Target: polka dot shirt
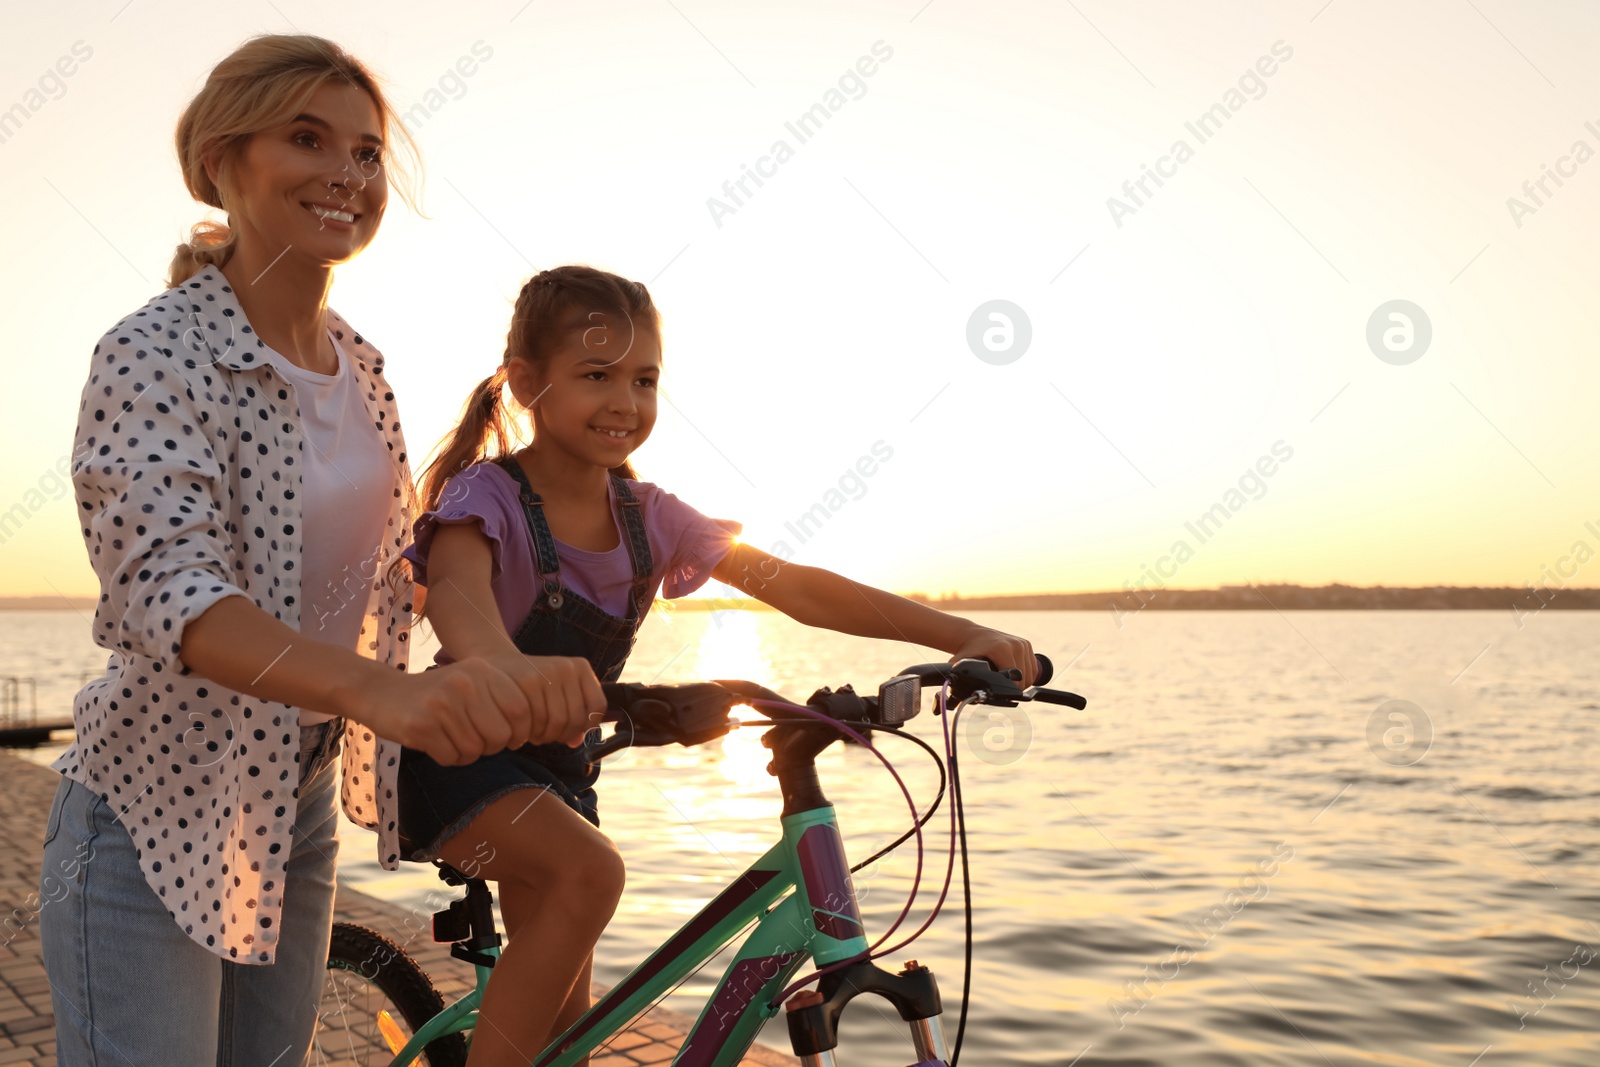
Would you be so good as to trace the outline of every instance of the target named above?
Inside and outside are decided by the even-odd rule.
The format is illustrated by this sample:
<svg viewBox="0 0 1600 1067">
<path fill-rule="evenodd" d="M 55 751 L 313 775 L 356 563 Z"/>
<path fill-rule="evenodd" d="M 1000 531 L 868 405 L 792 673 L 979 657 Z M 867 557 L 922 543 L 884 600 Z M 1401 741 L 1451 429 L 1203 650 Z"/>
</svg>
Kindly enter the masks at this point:
<svg viewBox="0 0 1600 1067">
<path fill-rule="evenodd" d="M 53 767 L 103 796 L 135 842 L 144 874 L 185 934 L 221 957 L 252 963 L 273 963 L 282 914 L 284 877 L 298 792 L 299 714 L 296 707 L 257 700 L 191 673 L 178 658 L 185 624 L 225 597 L 242 595 L 295 630 L 300 627 L 302 556 L 301 478 L 306 447 L 293 385 L 274 368 L 221 270 L 208 266 L 119 323 L 96 346 L 82 399 L 72 469 L 81 527 L 102 590 L 93 623 L 95 642 L 112 652 L 106 675 L 86 685 L 74 702 L 75 741 Z M 395 403 L 382 375 L 383 357 L 330 308 L 327 323 L 347 352 L 370 415 L 394 462 L 395 486 L 358 650 L 404 672 L 413 598 L 407 567 L 391 584 L 388 566 L 408 544 L 414 494 Z M 400 746 L 347 719 L 344 738 L 341 801 L 349 819 L 378 833 L 380 863 L 393 870 L 398 860 L 394 782 Z"/>
</svg>

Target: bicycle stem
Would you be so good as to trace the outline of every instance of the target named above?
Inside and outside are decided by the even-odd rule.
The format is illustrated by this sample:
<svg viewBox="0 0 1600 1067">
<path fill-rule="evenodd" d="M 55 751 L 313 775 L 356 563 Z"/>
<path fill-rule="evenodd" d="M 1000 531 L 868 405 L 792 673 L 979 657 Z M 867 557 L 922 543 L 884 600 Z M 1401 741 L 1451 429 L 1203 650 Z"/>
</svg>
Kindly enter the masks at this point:
<svg viewBox="0 0 1600 1067">
<path fill-rule="evenodd" d="M 766 769 L 777 778 L 783 800 L 782 814 L 786 816 L 831 804 L 822 791 L 815 765 L 815 757 L 842 737 L 839 732 L 828 728 L 826 724 L 786 724 L 771 727 L 762 737 L 761 744 L 775 753 Z"/>
</svg>

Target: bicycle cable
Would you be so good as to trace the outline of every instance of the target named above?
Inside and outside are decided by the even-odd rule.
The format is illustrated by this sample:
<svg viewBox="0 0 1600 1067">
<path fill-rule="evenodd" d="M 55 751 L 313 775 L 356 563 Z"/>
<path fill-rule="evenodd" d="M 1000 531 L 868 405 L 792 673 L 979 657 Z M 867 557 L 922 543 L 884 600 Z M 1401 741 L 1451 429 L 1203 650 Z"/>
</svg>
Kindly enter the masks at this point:
<svg viewBox="0 0 1600 1067">
<path fill-rule="evenodd" d="M 940 782 L 938 790 L 928 809 L 917 821 L 914 827 L 904 832 L 895 840 L 851 868 L 851 873 L 855 873 L 872 864 L 896 849 L 927 823 L 938 810 L 945 795 L 947 778 L 943 762 L 933 748 L 915 735 L 904 733 L 892 727 L 870 724 L 870 730 L 909 741 L 922 748 L 929 756 L 939 772 Z"/>
<path fill-rule="evenodd" d="M 871 730 L 887 730 L 896 735 L 914 742 L 923 748 L 933 757 L 941 775 L 940 793 L 927 813 L 920 818 L 912 829 L 907 831 L 898 839 L 851 869 L 852 874 L 886 854 L 909 837 L 928 822 L 936 811 L 944 792 L 945 780 L 944 768 L 933 749 L 920 739 L 908 734 L 899 733 L 892 728 L 873 724 L 855 724 L 865 726 Z M 874 960 L 898 952 L 921 936 L 941 912 L 951 882 L 955 852 L 953 838 L 944 883 L 939 897 L 928 916 L 917 930 L 898 944 L 885 949 L 870 948 L 865 956 L 858 955 L 846 963 L 863 959 Z M 892 928 L 876 943 L 881 945 L 893 932 Z"/>
<path fill-rule="evenodd" d="M 888 759 L 862 735 L 838 720 L 809 708 L 790 704 L 784 704 L 790 711 L 798 711 L 826 725 L 830 725 L 854 739 L 882 763 L 894 779 L 911 811 L 917 843 L 917 858 L 911 894 L 900 914 L 885 933 L 860 956 L 866 959 L 893 934 L 909 913 L 919 891 L 924 860 L 924 848 L 915 803 L 906 784 Z M 813 977 L 821 975 L 836 966 L 842 966 L 845 960 L 814 972 Z"/>
<path fill-rule="evenodd" d="M 972 909 L 970 875 L 964 816 L 964 804 L 959 777 L 959 761 L 956 753 L 955 738 L 959 736 L 959 718 L 967 706 L 966 700 L 958 703 L 946 725 L 946 757 L 950 767 L 952 806 L 954 820 L 957 826 L 962 870 L 964 917 L 964 959 L 961 1003 L 956 1034 L 952 1049 L 949 1067 L 958 1067 L 968 1013 L 972 963 Z"/>
<path fill-rule="evenodd" d="M 879 860 L 915 834 L 917 842 L 917 860 L 911 893 L 900 913 L 887 931 L 863 952 L 818 969 L 786 986 L 767 1005 L 775 1012 L 792 993 L 834 971 L 898 951 L 921 936 L 941 912 L 950 887 L 957 847 L 961 858 L 964 923 L 963 980 L 958 1024 L 948 1067 L 958 1067 L 969 1009 L 973 950 L 970 863 L 956 743 L 961 715 L 972 701 L 971 695 L 959 701 L 953 709 L 947 709 L 948 679 L 936 694 L 935 713 L 940 717 L 945 751 L 944 764 L 932 747 L 915 736 L 884 725 L 866 723 L 845 724 L 812 709 L 784 701 L 750 700 L 749 705 L 780 707 L 831 726 L 871 752 L 891 774 L 907 802 L 913 817 L 913 826 L 894 841 L 849 869 L 852 874 Z M 921 830 L 936 812 L 948 787 L 951 799 L 951 818 L 955 839 L 951 843 L 945 879 L 938 898 L 923 924 L 904 940 L 888 949 L 878 950 L 905 920 L 919 892 L 925 852 Z M 868 732 L 887 731 L 909 740 L 925 750 L 940 770 L 940 790 L 926 813 L 919 816 L 910 792 L 890 761 L 852 727 Z M 740 725 L 759 726 L 788 725 L 770 719 L 745 721 Z"/>
<path fill-rule="evenodd" d="M 949 890 L 953 873 L 955 853 L 955 832 L 954 807 L 952 807 L 951 836 L 945 878 L 938 897 L 922 925 L 910 936 L 890 948 L 879 951 L 873 951 L 870 958 L 879 958 L 898 952 L 910 944 L 923 934 L 936 919 L 941 912 Z M 942 702 L 947 689 L 942 686 L 936 698 Z M 949 739 L 946 735 L 947 759 L 950 751 Z M 948 724 L 941 728 L 947 730 Z"/>
<path fill-rule="evenodd" d="M 924 854 L 921 827 L 914 802 L 906 785 L 889 760 L 852 727 L 812 709 L 784 701 L 757 700 L 747 702 L 754 707 L 764 706 L 778 707 L 790 712 L 798 713 L 832 727 L 855 740 L 874 755 L 891 774 L 906 800 L 912 814 L 917 846 L 917 858 L 911 893 L 900 914 L 885 933 L 864 952 L 815 970 L 806 976 L 792 982 L 778 993 L 768 1004 L 775 1009 L 795 991 L 818 980 L 827 974 L 871 957 L 872 952 L 884 943 L 904 921 L 914 903 L 921 882 Z"/>
<path fill-rule="evenodd" d="M 918 818 L 914 828 L 907 830 L 892 842 L 850 868 L 852 874 L 857 873 L 895 850 L 916 832 L 916 827 L 924 827 L 941 806 L 947 789 L 947 777 L 943 761 L 933 747 L 915 735 L 903 732 L 895 727 L 881 724 L 858 723 L 854 725 L 870 731 L 912 742 L 926 752 L 939 772 L 940 782 L 936 795 L 927 811 Z M 778 721 L 768 719 L 740 720 L 741 727 L 764 727 L 782 725 Z"/>
<path fill-rule="evenodd" d="M 938 900 L 921 927 L 908 938 L 892 948 L 868 954 L 871 959 L 902 949 L 926 931 L 941 911 L 949 888 L 958 840 L 962 867 L 964 930 L 963 978 L 961 1004 L 956 1035 L 948 1067 L 957 1067 L 963 1042 L 969 1004 L 972 966 L 972 914 L 970 872 L 964 820 L 964 804 L 960 784 L 956 739 L 959 735 L 959 719 L 970 702 L 970 698 L 960 701 L 949 715 L 944 714 L 948 687 L 946 683 L 936 695 L 936 712 L 940 717 L 951 792 L 951 817 L 953 833 L 945 882 Z"/>
</svg>

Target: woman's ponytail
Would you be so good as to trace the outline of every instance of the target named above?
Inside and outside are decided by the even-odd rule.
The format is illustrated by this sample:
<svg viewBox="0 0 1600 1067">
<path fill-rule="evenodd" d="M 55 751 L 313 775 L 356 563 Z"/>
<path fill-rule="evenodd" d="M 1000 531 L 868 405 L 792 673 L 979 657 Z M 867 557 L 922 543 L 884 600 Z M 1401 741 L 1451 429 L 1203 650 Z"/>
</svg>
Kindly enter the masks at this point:
<svg viewBox="0 0 1600 1067">
<path fill-rule="evenodd" d="M 235 246 L 235 235 L 225 223 L 213 220 L 206 220 L 192 226 L 190 241 L 177 246 L 168 271 L 167 285 L 169 289 L 177 286 L 207 265 L 225 266 L 232 254 Z"/>
</svg>

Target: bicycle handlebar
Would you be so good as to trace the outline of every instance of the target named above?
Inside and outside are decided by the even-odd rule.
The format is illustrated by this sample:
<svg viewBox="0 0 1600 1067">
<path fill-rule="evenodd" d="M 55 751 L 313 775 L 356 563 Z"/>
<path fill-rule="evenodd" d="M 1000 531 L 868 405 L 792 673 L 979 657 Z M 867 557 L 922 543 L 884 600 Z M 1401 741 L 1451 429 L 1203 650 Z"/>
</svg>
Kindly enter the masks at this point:
<svg viewBox="0 0 1600 1067">
<path fill-rule="evenodd" d="M 780 705 L 798 703 L 752 681 L 719 680 L 682 684 L 602 683 L 608 708 L 602 720 L 619 723 L 611 736 L 585 743 L 583 751 L 591 763 L 625 746 L 698 745 L 722 736 L 737 724 L 727 718 L 732 707 L 760 700 Z M 1038 700 L 1083 710 L 1088 702 L 1077 694 L 1041 687 L 1054 674 L 1050 658 L 1036 654 L 1038 670 L 1034 685 L 1020 689 L 1021 672 L 1013 668 L 1000 672 L 988 660 L 966 659 L 953 663 L 932 663 L 910 666 L 879 686 L 878 696 L 861 696 L 848 684 L 836 691 L 826 687 L 816 691 L 804 706 L 839 722 L 896 729 L 919 713 L 921 685 L 949 685 L 954 701 L 971 700 L 995 706 L 1014 706 L 1017 702 Z M 779 707 L 765 708 L 768 719 L 791 722 L 815 721 L 809 717 Z"/>
<path fill-rule="evenodd" d="M 906 668 L 902 673 L 916 675 L 926 684 L 942 685 L 949 681 L 955 701 L 963 700 L 980 692 L 985 694 L 984 703 L 999 706 L 1013 706 L 1016 702 L 1037 700 L 1084 710 L 1087 705 L 1086 698 L 1070 692 L 1043 688 L 1053 675 L 1053 664 L 1047 656 L 1035 653 L 1039 669 L 1034 684 L 1027 689 L 1020 688 L 1021 673 L 1014 668 L 999 672 L 986 660 L 967 659 L 954 663 L 929 663 Z"/>
</svg>

